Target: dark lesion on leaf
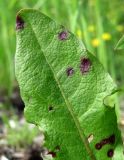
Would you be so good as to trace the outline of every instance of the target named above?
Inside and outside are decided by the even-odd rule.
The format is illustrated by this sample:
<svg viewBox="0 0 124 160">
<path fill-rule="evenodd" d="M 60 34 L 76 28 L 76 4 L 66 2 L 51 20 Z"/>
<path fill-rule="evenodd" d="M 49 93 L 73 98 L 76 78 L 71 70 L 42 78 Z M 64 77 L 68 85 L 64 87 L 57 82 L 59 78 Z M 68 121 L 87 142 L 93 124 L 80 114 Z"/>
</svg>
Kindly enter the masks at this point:
<svg viewBox="0 0 124 160">
<path fill-rule="evenodd" d="M 66 30 L 64 30 L 59 33 L 58 34 L 58 39 L 62 41 L 69 39 L 68 38 L 68 31 Z"/>
<path fill-rule="evenodd" d="M 97 143 L 95 146 L 96 149 L 99 150 L 102 148 L 102 147 L 101 143 Z"/>
<path fill-rule="evenodd" d="M 16 18 L 16 30 L 24 29 L 24 20 L 22 19 L 23 18 L 18 15 Z"/>
<path fill-rule="evenodd" d="M 103 146 L 107 144 L 114 144 L 115 142 L 115 135 L 113 133 L 112 135 L 107 138 L 106 138 L 100 141 L 102 142 L 100 142 L 102 145 Z"/>
<path fill-rule="evenodd" d="M 68 76 L 72 76 L 74 73 L 74 69 L 72 67 L 68 67 L 66 70 L 67 77 Z"/>
<path fill-rule="evenodd" d="M 102 139 L 100 142 L 95 145 L 95 147 L 97 150 L 101 149 L 104 145 L 108 144 L 112 144 L 112 146 L 115 142 L 115 135 L 113 134 L 111 135 L 107 138 Z"/>
<path fill-rule="evenodd" d="M 49 105 L 48 110 L 51 111 L 55 108 L 51 105 Z"/>
<path fill-rule="evenodd" d="M 108 140 L 110 144 L 114 144 L 115 142 L 115 135 L 113 133 L 108 139 Z"/>
<path fill-rule="evenodd" d="M 85 58 L 81 58 L 80 65 L 80 70 L 82 74 L 84 74 L 88 72 L 89 72 L 89 71 L 91 67 L 91 60 L 89 58 L 83 57 Z"/>
<path fill-rule="evenodd" d="M 114 154 L 114 150 L 113 149 L 109 149 L 107 153 L 107 156 L 111 158 L 111 156 L 112 158 Z"/>
<path fill-rule="evenodd" d="M 102 146 L 103 146 L 109 143 L 108 138 L 103 139 L 101 142 L 100 142 Z"/>
</svg>

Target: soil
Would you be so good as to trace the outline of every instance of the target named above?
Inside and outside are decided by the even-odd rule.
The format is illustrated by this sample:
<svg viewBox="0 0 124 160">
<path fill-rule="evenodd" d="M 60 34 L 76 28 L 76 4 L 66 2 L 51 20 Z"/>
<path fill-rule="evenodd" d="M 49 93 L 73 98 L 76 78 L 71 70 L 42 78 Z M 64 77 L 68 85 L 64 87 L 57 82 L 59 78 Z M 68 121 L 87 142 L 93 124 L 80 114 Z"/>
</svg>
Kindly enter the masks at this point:
<svg viewBox="0 0 124 160">
<path fill-rule="evenodd" d="M 21 147 L 17 148 L 14 146 L 9 146 L 6 140 L 6 128 L 2 118 L 3 114 L 6 114 L 10 120 L 12 115 L 13 117 L 13 113 L 17 115 L 19 119 L 24 119 L 23 110 L 24 112 L 24 103 L 21 98 L 19 90 L 18 86 L 17 88 L 16 86 L 13 90 L 12 94 L 9 98 L 6 93 L 6 91 L 4 91 L 0 92 L 0 105 L 7 105 L 11 106 L 12 109 L 13 107 L 14 112 L 11 113 L 11 109 L 7 109 L 9 108 L 1 109 L 0 107 L 0 160 L 42 160 L 42 157 L 43 149 L 41 146 L 42 136 L 40 139 L 41 141 L 39 141 L 39 137 L 35 137 L 35 139 L 30 146 L 26 146 L 22 148 Z"/>
</svg>

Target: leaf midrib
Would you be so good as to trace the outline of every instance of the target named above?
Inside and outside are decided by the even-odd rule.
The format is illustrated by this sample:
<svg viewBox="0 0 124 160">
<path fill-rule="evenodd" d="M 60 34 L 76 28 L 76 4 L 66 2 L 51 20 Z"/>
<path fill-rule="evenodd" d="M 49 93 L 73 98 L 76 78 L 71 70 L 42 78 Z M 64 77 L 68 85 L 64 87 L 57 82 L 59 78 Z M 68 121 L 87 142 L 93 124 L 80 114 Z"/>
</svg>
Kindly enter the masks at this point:
<svg viewBox="0 0 124 160">
<path fill-rule="evenodd" d="M 28 19 L 28 21 L 34 34 L 34 38 L 35 37 L 37 42 L 46 61 L 46 62 L 50 68 L 51 71 L 56 82 L 57 83 L 63 98 L 70 113 L 72 117 L 72 120 L 73 118 L 75 124 L 80 136 L 81 140 L 85 146 L 85 147 L 87 151 L 90 156 L 91 160 L 96 160 L 96 159 L 91 149 L 90 148 L 90 147 L 87 140 L 86 139 L 85 135 L 82 130 L 80 126 L 80 124 L 78 120 L 74 114 L 72 109 L 71 106 L 71 105 L 66 97 L 65 98 L 64 92 L 59 82 L 56 77 L 52 68 L 52 67 L 47 60 L 47 59 L 42 49 L 36 34 L 34 29 L 33 28 L 33 27 L 29 21 Z"/>
</svg>

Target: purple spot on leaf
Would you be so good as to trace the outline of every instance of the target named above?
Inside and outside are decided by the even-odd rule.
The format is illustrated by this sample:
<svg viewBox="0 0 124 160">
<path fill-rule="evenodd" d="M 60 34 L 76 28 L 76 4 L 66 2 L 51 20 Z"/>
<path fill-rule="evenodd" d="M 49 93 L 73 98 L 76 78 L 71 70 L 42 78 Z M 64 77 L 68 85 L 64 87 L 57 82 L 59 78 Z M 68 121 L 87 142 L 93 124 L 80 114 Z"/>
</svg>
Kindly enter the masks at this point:
<svg viewBox="0 0 124 160">
<path fill-rule="evenodd" d="M 100 143 L 97 143 L 95 146 L 96 149 L 99 150 L 103 147 L 102 146 Z"/>
<path fill-rule="evenodd" d="M 114 144 L 115 142 L 115 135 L 114 134 L 112 135 L 108 138 L 110 144 Z"/>
<path fill-rule="evenodd" d="M 80 70 L 82 74 L 88 72 L 91 66 L 91 62 L 90 59 L 86 58 L 83 58 L 81 59 Z"/>
<path fill-rule="evenodd" d="M 111 150 L 108 150 L 107 155 L 109 157 L 113 157 L 114 153 L 113 149 L 109 149 Z"/>
<path fill-rule="evenodd" d="M 59 33 L 58 38 L 61 40 L 66 40 L 68 36 L 68 32 L 67 31 L 63 31 Z"/>
<path fill-rule="evenodd" d="M 108 144 L 109 142 L 108 138 L 107 138 L 105 139 L 104 139 L 100 142 L 102 146 Z"/>
<path fill-rule="evenodd" d="M 74 69 L 71 67 L 69 67 L 69 69 L 68 67 L 66 71 L 67 75 L 68 76 L 72 76 L 74 73 Z"/>
<path fill-rule="evenodd" d="M 115 142 L 115 135 L 114 134 L 112 135 L 108 138 L 103 139 L 100 143 L 103 145 L 101 146 L 108 144 L 114 144 Z"/>
<path fill-rule="evenodd" d="M 22 29 L 24 29 L 24 23 L 23 19 L 19 16 L 17 16 L 16 19 L 16 28 L 17 30 Z"/>
</svg>

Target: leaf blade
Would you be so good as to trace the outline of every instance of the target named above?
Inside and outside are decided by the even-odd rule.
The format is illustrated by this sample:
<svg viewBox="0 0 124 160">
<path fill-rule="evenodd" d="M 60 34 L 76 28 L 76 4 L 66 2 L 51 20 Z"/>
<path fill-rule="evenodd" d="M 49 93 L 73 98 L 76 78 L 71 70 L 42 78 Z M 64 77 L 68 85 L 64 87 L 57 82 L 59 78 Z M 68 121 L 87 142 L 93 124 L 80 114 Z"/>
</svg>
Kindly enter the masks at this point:
<svg viewBox="0 0 124 160">
<path fill-rule="evenodd" d="M 85 50 L 84 46 L 77 40 L 75 36 L 66 30 L 68 36 L 66 40 L 60 40 L 58 35 L 63 31 L 63 27 L 59 26 L 53 21 L 39 12 L 30 10 L 24 10 L 18 14 L 22 17 L 26 23 L 24 30 L 17 32 L 18 37 L 17 46 L 21 48 L 17 48 L 16 61 L 16 72 L 17 78 L 19 82 L 23 98 L 27 106 L 25 111 L 28 120 L 37 124 L 40 126 L 44 124 L 48 127 L 44 127 L 41 129 L 46 130 L 49 138 L 52 134 L 52 139 L 48 138 L 47 147 L 53 150 L 53 144 L 49 143 L 54 139 L 54 146 L 55 145 L 60 136 L 55 133 L 56 137 L 54 138 L 54 134 L 49 132 L 49 128 L 53 127 L 48 119 L 56 121 L 53 117 L 51 118 L 43 116 L 47 114 L 47 108 L 44 107 L 45 111 L 36 102 L 49 106 L 48 102 L 58 105 L 58 101 L 63 104 L 63 108 L 68 107 L 68 112 L 67 108 L 61 111 L 59 114 L 64 113 L 64 118 L 69 121 L 68 125 L 63 124 L 59 126 L 57 124 L 56 131 L 60 127 L 62 131 L 70 125 L 73 118 L 74 124 L 69 128 L 78 135 L 80 135 L 83 142 L 83 146 L 78 140 L 78 146 L 80 152 L 76 153 L 74 149 L 73 151 L 76 155 L 71 155 L 70 149 L 66 150 L 64 159 L 80 159 L 81 157 L 85 157 L 85 159 L 98 159 L 103 155 L 103 160 L 109 158 L 105 155 L 104 155 L 110 146 L 106 147 L 103 153 L 98 152 L 94 147 L 95 145 L 94 143 L 89 145 L 85 140 L 91 133 L 99 138 L 94 138 L 96 142 L 100 137 L 107 136 L 111 133 L 109 127 L 107 132 L 101 136 L 100 134 L 98 137 L 98 131 L 93 133 L 93 126 L 90 130 L 87 126 L 88 122 L 95 126 L 96 121 L 98 124 L 98 130 L 100 127 L 98 121 L 98 119 L 102 122 L 102 117 L 106 118 L 105 111 L 112 115 L 114 122 L 112 122 L 110 115 L 109 121 L 105 122 L 105 124 L 113 124 L 114 127 L 117 127 L 116 122 L 116 117 L 114 111 L 110 111 L 110 109 L 104 107 L 102 103 L 104 97 L 111 93 L 115 86 L 109 75 L 105 72 L 103 68 L 91 54 Z M 80 64 L 80 59 L 86 57 L 90 59 L 92 63 L 92 65 L 88 73 L 82 75 L 79 68 Z M 69 135 L 63 136 L 67 142 L 63 140 L 61 135 L 60 142 L 64 145 L 62 152 L 65 150 L 68 140 L 71 145 L 69 146 L 75 146 L 77 143 L 69 140 Z M 71 64 L 75 70 L 75 74 L 71 77 L 67 77 L 66 70 Z M 96 114 L 98 114 L 100 118 L 97 119 L 92 123 L 93 119 L 88 118 L 91 113 L 92 117 Z M 58 152 L 56 159 L 62 159 Z M 78 134 L 77 133 L 74 128 L 75 124 L 77 126 Z M 47 90 L 48 93 L 46 93 L 46 89 L 47 83 L 49 88 Z M 102 127 L 101 132 L 106 129 L 106 127 Z M 32 102 L 28 102 L 31 96 Z M 66 113 L 70 119 L 65 117 Z M 42 82 L 39 85 L 38 79 Z M 94 90 L 94 94 L 89 93 Z M 86 107 L 81 107 L 83 103 Z M 115 134 L 118 135 L 118 129 Z M 115 128 L 112 127 L 113 133 Z M 52 93 L 52 97 L 48 95 Z M 44 111 L 44 115 L 40 112 Z M 21 71 L 20 66 L 23 66 Z M 51 100 L 51 101 L 47 98 L 48 96 Z M 96 104 L 99 106 L 95 108 Z M 65 145 L 61 142 L 64 141 Z M 29 103 L 31 106 L 29 109 Z M 38 118 L 42 116 L 42 119 Z M 39 92 L 42 90 L 42 93 Z M 48 126 L 47 123 L 50 123 Z M 105 79 L 104 81 L 101 79 Z M 25 82 L 26 84 L 24 88 Z M 43 99 L 47 99 L 46 101 Z M 56 109 L 60 109 L 59 107 Z M 59 122 L 60 124 L 63 122 Z M 70 139 L 72 139 L 72 135 Z M 120 140 L 120 136 L 118 136 Z M 94 156 L 95 153 L 96 158 Z M 31 36 L 33 39 L 32 41 Z M 37 111 L 35 110 L 40 109 Z"/>
</svg>

